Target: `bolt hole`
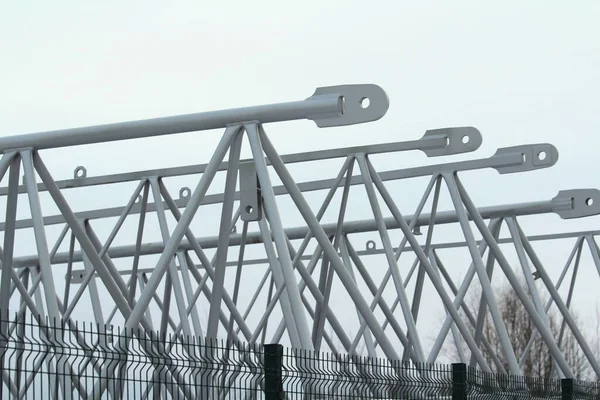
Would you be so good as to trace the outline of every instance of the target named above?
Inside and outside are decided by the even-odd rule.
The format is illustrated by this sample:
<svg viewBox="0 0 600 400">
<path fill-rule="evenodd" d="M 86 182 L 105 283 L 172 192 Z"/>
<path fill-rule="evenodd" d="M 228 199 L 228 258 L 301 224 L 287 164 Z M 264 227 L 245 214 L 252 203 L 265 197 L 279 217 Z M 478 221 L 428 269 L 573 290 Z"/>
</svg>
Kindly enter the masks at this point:
<svg viewBox="0 0 600 400">
<path fill-rule="evenodd" d="M 369 250 L 375 250 L 376 246 L 375 242 L 371 240 L 368 240 L 366 244 L 366 249 Z"/>
<path fill-rule="evenodd" d="M 546 159 L 547 157 L 547 153 L 544 151 L 542 151 L 538 153 L 538 156 L 539 160 L 543 160 L 542 161 Z"/>
<path fill-rule="evenodd" d="M 247 214 L 251 214 L 253 211 L 253 207 L 250 205 L 249 205 L 245 207 L 245 211 Z"/>
<path fill-rule="evenodd" d="M 369 98 L 365 97 L 360 100 L 360 104 L 361 108 L 365 109 L 369 107 L 370 103 L 370 102 Z"/>
<path fill-rule="evenodd" d="M 585 204 L 588 206 L 592 206 L 594 204 L 594 200 L 592 198 L 588 198 L 587 200 L 586 198 Z"/>
<path fill-rule="evenodd" d="M 467 135 L 466 135 L 464 136 L 463 136 L 461 140 L 463 144 L 465 144 L 469 143 L 470 139 L 471 138 Z"/>
<path fill-rule="evenodd" d="M 83 274 L 80 274 L 80 278 L 83 278 Z"/>
</svg>

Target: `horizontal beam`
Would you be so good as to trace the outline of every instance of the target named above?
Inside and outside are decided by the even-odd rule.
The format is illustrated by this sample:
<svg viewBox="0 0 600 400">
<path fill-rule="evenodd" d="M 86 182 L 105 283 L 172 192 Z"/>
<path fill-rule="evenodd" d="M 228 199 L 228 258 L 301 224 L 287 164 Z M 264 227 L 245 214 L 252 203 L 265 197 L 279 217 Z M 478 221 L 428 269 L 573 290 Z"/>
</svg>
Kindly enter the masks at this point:
<svg viewBox="0 0 600 400">
<path fill-rule="evenodd" d="M 0 153 L 23 148 L 46 149 L 133 139 L 223 128 L 229 125 L 251 121 L 266 123 L 306 119 L 314 120 L 319 127 L 341 126 L 376 121 L 385 115 L 389 107 L 387 96 L 383 90 L 375 85 L 344 85 L 331 87 L 318 88 L 314 95 L 305 100 L 292 102 L 198 113 L 167 117 L 75 128 L 12 136 L 0 137 Z M 369 107 L 361 107 L 361 101 L 365 98 L 369 99 Z"/>
<path fill-rule="evenodd" d="M 281 158 L 284 163 L 288 164 L 346 157 L 353 154 L 362 153 L 371 155 L 403 151 L 420 150 L 430 157 L 439 156 L 446 156 L 471 152 L 477 150 L 482 142 L 482 135 L 477 129 L 470 127 L 457 127 L 455 128 L 445 128 L 426 131 L 423 137 L 416 140 L 322 150 L 282 155 Z M 196 164 L 187 166 L 147 170 L 91 177 L 79 176 L 78 173 L 88 173 L 79 165 L 75 170 L 73 179 L 69 179 L 56 181 L 57 186 L 61 189 L 68 189 L 122 183 L 136 181 L 153 176 L 165 178 L 177 176 L 184 176 L 204 173 L 207 164 Z M 9 187 L 0 187 L 0 196 L 6 196 L 9 192 Z M 222 162 L 217 171 L 226 171 L 228 167 L 228 162 Z M 21 184 L 18 188 L 18 193 L 26 193 L 26 186 Z M 47 187 L 42 183 L 38 183 L 38 191 L 45 191 Z M 468 137 L 467 143 L 463 143 L 464 137 Z M 265 161 L 270 165 L 270 160 Z"/>
<path fill-rule="evenodd" d="M 542 241 L 562 240 L 566 239 L 600 235 L 600 230 L 590 230 L 586 231 L 579 231 L 527 236 L 529 242 Z M 436 250 L 444 249 L 463 248 L 469 244 L 465 241 L 459 241 L 455 242 L 432 243 L 429 247 Z M 385 254 L 385 250 L 380 248 L 372 247 L 368 247 L 365 243 L 365 250 L 357 250 L 358 256 L 381 255 Z M 80 284 L 86 273 L 86 270 L 73 270 L 71 274 L 71 284 Z M 243 261 L 243 266 L 256 265 L 264 265 L 269 264 L 268 258 L 256 258 L 254 259 L 247 259 Z M 511 236 L 497 239 L 497 244 L 512 244 L 514 239 Z M 138 274 L 147 274 L 152 272 L 153 268 L 138 269 Z M 226 267 L 234 267 L 238 265 L 238 260 L 233 260 L 226 263 Z M 302 261 L 309 261 L 314 255 L 304 255 L 299 259 Z M 117 271 L 122 275 L 129 275 L 133 272 L 129 269 Z M 402 251 L 403 253 L 415 251 L 411 246 L 405 246 Z M 477 247 L 482 244 L 483 240 L 476 240 Z M 204 269 L 203 265 L 197 264 L 196 269 Z M 393 248 L 394 253 L 398 253 L 398 248 Z M 181 270 L 178 264 L 176 269 Z"/>
<path fill-rule="evenodd" d="M 479 212 L 483 218 L 495 218 L 509 216 L 519 216 L 562 212 L 576 203 L 558 197 L 553 200 L 479 208 Z M 375 231 L 377 228 L 374 220 L 362 220 L 344 222 L 342 231 L 346 234 Z M 109 256 L 114 259 L 128 257 L 132 257 L 136 246 L 130 245 L 116 246 L 108 250 Z M 164 242 L 142 243 L 141 250 L 141 255 L 161 254 L 164 248 Z M 455 210 L 436 213 L 435 224 L 445 224 L 459 222 Z M 290 240 L 303 239 L 309 232 L 309 227 L 292 227 L 284 230 Z M 38 257 L 33 255 L 15 258 L 14 263 L 15 267 L 26 267 L 38 265 Z M 197 242 L 205 249 L 216 248 L 218 243 L 218 236 L 198 238 Z M 247 235 L 246 244 L 263 243 L 261 232 L 249 232 Z M 63 264 L 69 261 L 69 252 L 56 253 L 52 264 Z M 432 214 L 422 214 L 417 219 L 416 226 L 428 225 Z M 236 246 L 241 244 L 242 235 L 235 233 L 230 236 L 229 245 Z M 394 218 L 385 218 L 385 224 L 388 229 L 396 229 L 400 226 Z M 321 224 L 327 234 L 335 234 L 337 223 Z M 185 240 L 178 246 L 178 251 L 192 250 L 192 246 Z M 82 261 L 82 255 L 80 251 L 73 253 L 73 261 L 78 262 Z M 408 224 L 416 217 L 413 216 L 404 216 Z"/>
<path fill-rule="evenodd" d="M 445 171 L 465 171 L 492 168 L 501 173 L 506 173 L 519 171 L 523 172 L 535 169 L 551 167 L 555 162 L 557 157 L 548 157 L 544 162 L 533 165 L 532 157 L 524 157 L 522 153 L 535 153 L 537 149 L 543 149 L 549 153 L 557 152 L 553 146 L 545 144 L 501 148 L 491 157 L 479 159 L 393 170 L 380 172 L 379 176 L 382 181 L 388 181 L 428 176 Z M 75 213 L 77 218 L 83 220 L 90 220 L 117 217 L 121 215 L 124 209 L 123 206 Z M 298 187 L 302 192 L 306 192 L 330 189 L 335 182 L 334 178 L 299 183 Z M 200 204 L 204 205 L 222 203 L 223 199 L 223 194 L 206 195 Z M 45 216 L 43 220 L 45 226 L 64 223 L 63 215 Z M 32 221 L 28 219 L 16 221 L 16 229 L 32 228 Z M 360 185 L 364 183 L 362 175 L 353 175 L 350 179 L 350 185 Z M 272 187 L 275 196 L 288 194 L 286 188 L 281 185 Z M 181 195 L 183 192 L 183 188 L 176 203 L 180 209 L 187 205 L 188 198 Z M 136 204 L 130 211 L 130 215 L 139 213 L 142 205 Z M 156 210 L 156 204 L 148 204 L 147 211 L 152 212 Z M 600 198 L 595 197 L 594 208 L 600 208 Z M 235 201 L 240 199 L 240 193 L 236 192 L 234 196 Z M 4 223 L 0 223 L 0 231 L 5 230 Z M 346 184 L 343 178 L 340 185 Z"/>
</svg>

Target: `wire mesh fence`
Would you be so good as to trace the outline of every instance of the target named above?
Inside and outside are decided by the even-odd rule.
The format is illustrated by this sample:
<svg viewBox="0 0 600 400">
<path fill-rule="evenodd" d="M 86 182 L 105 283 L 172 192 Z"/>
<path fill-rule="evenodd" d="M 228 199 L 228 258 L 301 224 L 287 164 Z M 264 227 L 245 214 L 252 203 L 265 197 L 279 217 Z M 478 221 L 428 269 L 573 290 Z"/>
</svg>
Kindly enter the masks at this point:
<svg viewBox="0 0 600 400">
<path fill-rule="evenodd" d="M 443 365 L 433 364 L 419 364 L 341 354 L 322 353 L 285 348 L 279 345 L 251 345 L 226 341 L 206 340 L 180 335 L 162 335 L 135 330 L 107 329 L 99 325 L 55 322 L 40 318 L 25 320 L 22 316 L 11 319 L 0 317 L 0 354 L 2 381 L 1 399 L 74 399 L 83 398 L 106 399 L 412 399 L 600 399 L 600 385 L 596 382 L 582 382 L 570 379 L 544 379 L 488 373 L 462 364 Z"/>
</svg>

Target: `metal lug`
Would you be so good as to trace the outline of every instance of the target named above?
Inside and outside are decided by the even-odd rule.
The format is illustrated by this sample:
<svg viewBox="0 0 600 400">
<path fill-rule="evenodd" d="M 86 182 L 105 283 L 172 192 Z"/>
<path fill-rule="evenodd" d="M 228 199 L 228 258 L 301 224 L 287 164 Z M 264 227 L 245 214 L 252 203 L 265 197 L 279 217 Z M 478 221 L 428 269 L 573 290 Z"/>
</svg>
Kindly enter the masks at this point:
<svg viewBox="0 0 600 400">
<path fill-rule="evenodd" d="M 262 219 L 262 199 L 260 187 L 256 173 L 254 161 L 241 161 L 239 167 L 240 193 L 240 199 L 241 217 L 242 221 L 258 221 Z"/>
<path fill-rule="evenodd" d="M 330 127 L 343 126 L 364 123 L 378 120 L 385 115 L 389 107 L 389 100 L 384 90 L 378 86 L 373 84 L 360 84 L 356 85 L 345 85 L 317 88 L 314 94 L 306 100 L 315 100 L 323 98 L 337 97 L 339 102 L 339 112 L 332 114 L 321 114 L 308 116 L 308 118 L 314 121 L 318 127 Z"/>
<path fill-rule="evenodd" d="M 493 167 L 501 174 L 529 171 L 551 167 L 558 161 L 558 150 L 552 144 L 535 144 L 531 145 L 515 146 L 498 149 L 494 156 L 499 156 L 511 153 L 521 153 L 522 159 L 521 163 L 513 165 L 497 167 Z"/>
<path fill-rule="evenodd" d="M 429 157 L 433 157 L 451 155 L 471 152 L 476 150 L 482 145 L 482 135 L 475 127 L 455 127 L 453 128 L 446 128 L 430 130 L 427 130 L 422 139 L 430 138 L 436 136 L 444 137 L 447 141 L 447 145 L 442 148 L 421 149 Z"/>
<path fill-rule="evenodd" d="M 600 214 L 600 190 L 596 189 L 575 189 L 569 190 L 560 191 L 556 197 L 551 200 L 554 205 L 554 212 L 559 215 L 562 219 L 569 219 L 586 217 Z"/>
</svg>

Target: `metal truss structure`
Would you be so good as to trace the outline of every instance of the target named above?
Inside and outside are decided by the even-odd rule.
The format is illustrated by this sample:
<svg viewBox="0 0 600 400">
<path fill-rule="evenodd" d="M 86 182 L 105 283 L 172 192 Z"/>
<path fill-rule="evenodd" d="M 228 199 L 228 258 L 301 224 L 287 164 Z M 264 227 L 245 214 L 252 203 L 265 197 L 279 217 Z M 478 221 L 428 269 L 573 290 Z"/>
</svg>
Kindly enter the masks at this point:
<svg viewBox="0 0 600 400">
<path fill-rule="evenodd" d="M 547 143 L 501 148 L 491 157 L 398 169 L 376 169 L 378 157 L 418 150 L 430 158 L 474 152 L 483 140 L 476 128 L 462 127 L 431 130 L 417 140 L 279 155 L 266 133 L 265 124 L 302 119 L 312 120 L 321 128 L 367 123 L 383 117 L 389 108 L 386 94 L 374 84 L 318 88 L 314 95 L 303 101 L 0 138 L 0 175 L 6 184 L 0 190 L 7 216 L 0 226 L 3 234 L 0 310 L 31 316 L 44 325 L 47 317 L 61 321 L 77 336 L 77 322 L 94 320 L 103 331 L 117 326 L 150 334 L 220 338 L 251 343 L 284 343 L 300 349 L 341 351 L 415 362 L 435 362 L 449 334 L 458 346 L 460 359 L 486 371 L 491 369 L 481 349 L 492 350 L 482 333 L 488 309 L 510 374 L 521 374 L 526 354 L 517 354 L 512 347 L 492 285 L 492 272 L 496 264 L 515 291 L 552 356 L 559 377 L 573 377 L 573 372 L 549 326 L 548 311 L 552 304 L 560 310 L 562 330 L 571 330 L 593 370 L 600 376 L 600 363 L 570 311 L 582 247 L 587 244 L 600 274 L 600 251 L 591 232 L 527 236 L 519 221 L 531 215 L 554 214 L 565 220 L 600 214 L 600 191 L 593 189 L 562 189 L 554 198 L 525 203 L 477 207 L 459 175 L 475 170 L 493 169 L 502 174 L 522 173 L 552 167 L 558 159 L 558 149 Z M 39 152 L 55 148 L 222 128 L 223 135 L 208 164 L 88 177 L 84 167 L 78 167 L 72 180 L 54 180 Z M 537 241 L 571 238 L 577 242 L 556 283 L 532 246 Z M 439 302 L 447 316 L 428 346 L 421 322 L 431 302 Z M 123 205 L 75 211 L 67 198 L 70 194 L 84 204 L 86 196 L 123 198 Z M 464 299 L 473 282 L 481 286 L 479 313 L 471 313 Z M 322 179 L 296 182 L 291 171 L 317 169 Z M 434 243 L 434 232 L 451 230 L 464 239 Z M 399 186 L 422 179 L 427 185 L 419 197 Z M 573 272 L 566 300 L 558 293 L 571 265 Z M 460 282 L 454 283 L 452 269 L 458 264 L 468 267 Z M 167 351 L 159 342 L 144 341 L 148 353 Z M 340 168 L 332 174 L 318 166 L 321 161 L 337 162 Z M 169 366 L 168 380 L 184 382 L 181 371 Z M 0 335 L 12 334 L 20 325 L 2 322 Z M 3 372 L 3 385 L 14 390 L 16 376 Z M 444 260 L 444 249 L 462 249 L 467 253 Z M 174 187 L 183 178 L 198 182 L 194 188 Z M 542 282 L 551 300 L 545 304 L 537 282 Z M 402 212 L 408 196 L 416 200 L 407 214 Z M 95 389 L 109 390 L 101 380 Z M 508 229 L 508 236 L 500 236 L 502 226 Z M 466 360 L 463 342 L 472 356 Z M 73 377 L 72 387 L 78 390 L 77 377 Z M 504 371 L 498 356 L 492 360 Z M 439 209 L 445 197 L 448 209 Z M 192 397 L 181 384 L 183 396 Z M 49 343 L 60 339 L 49 334 Z"/>
</svg>

